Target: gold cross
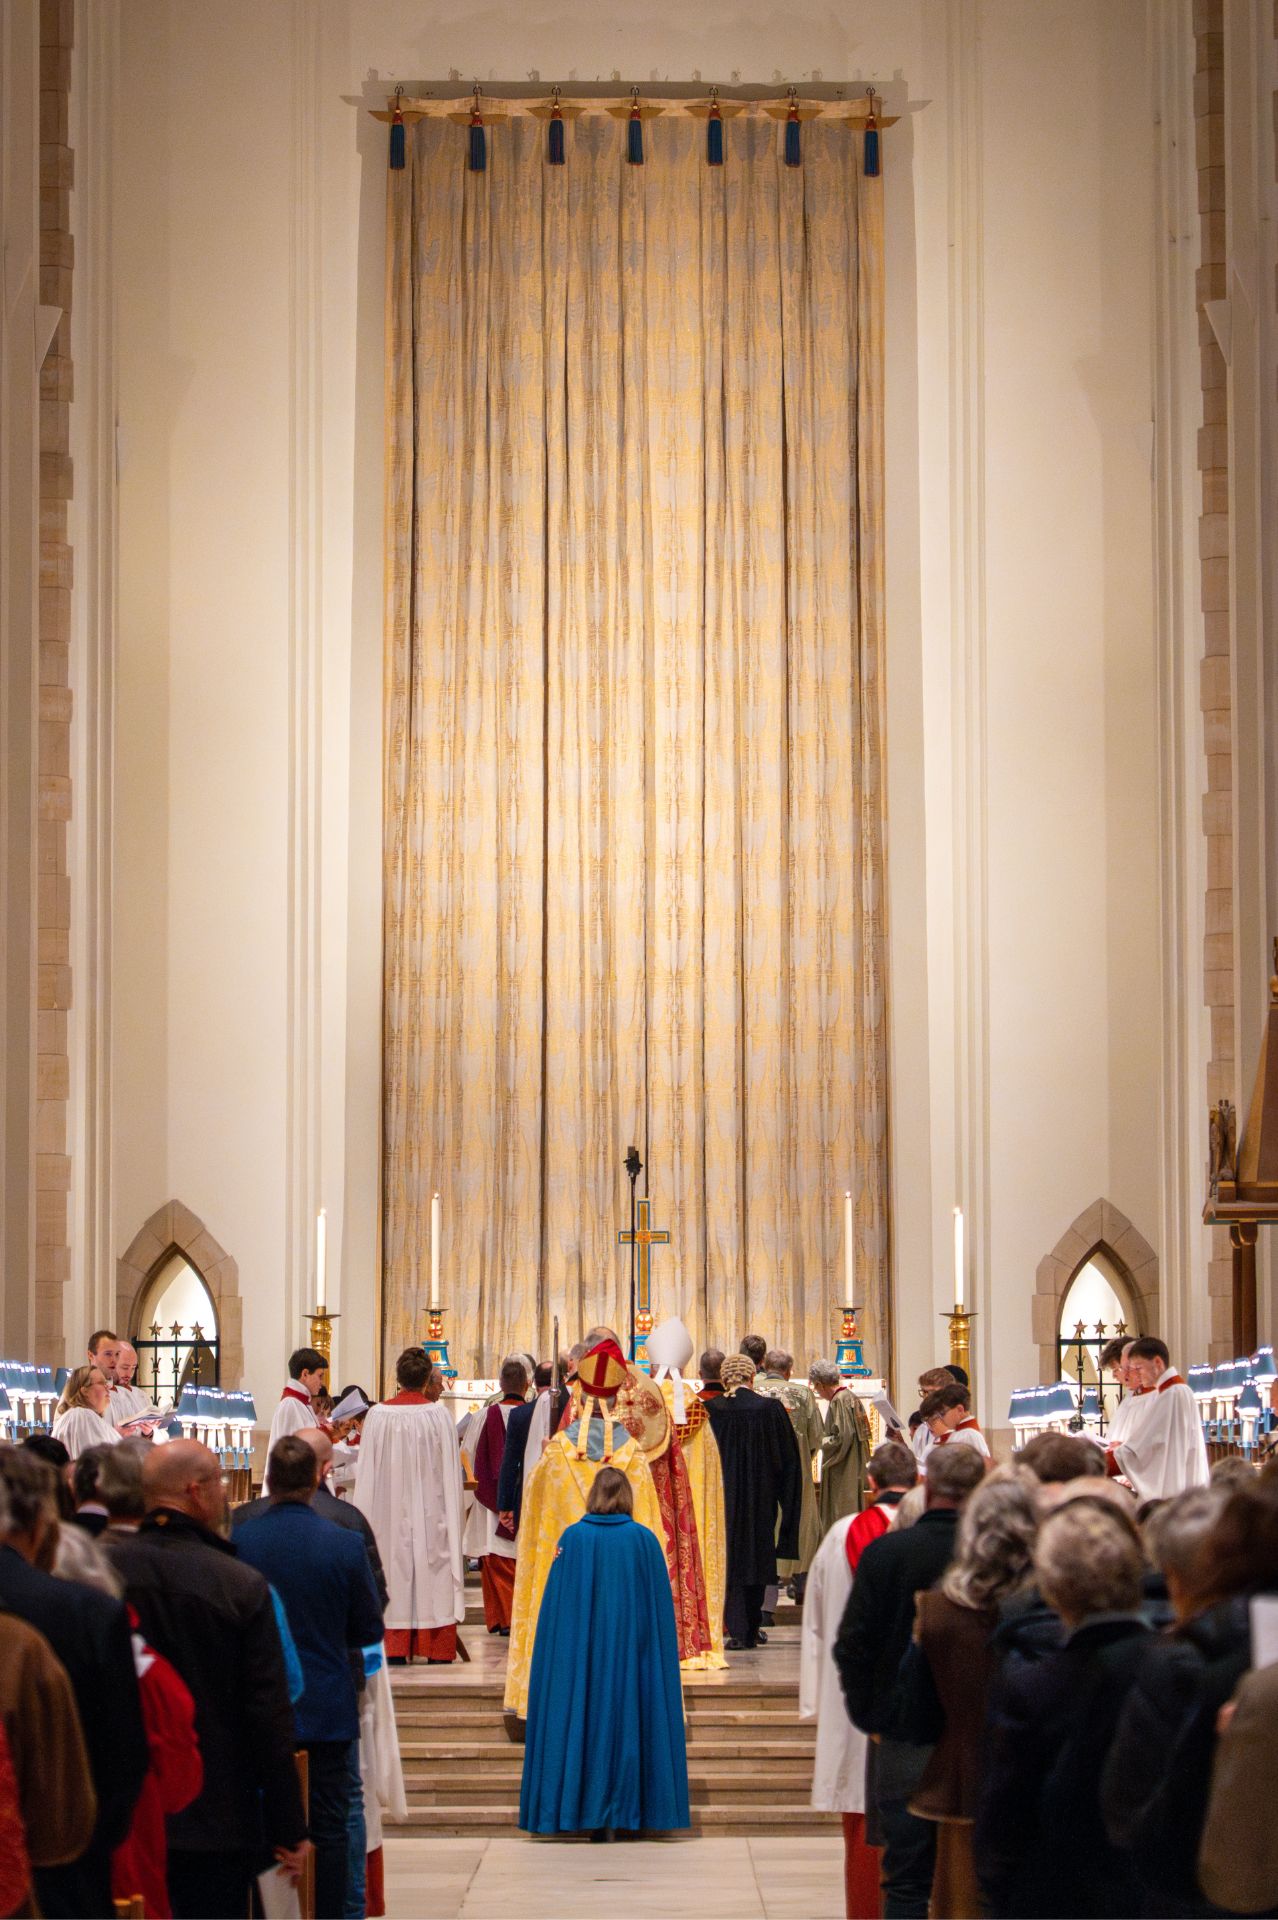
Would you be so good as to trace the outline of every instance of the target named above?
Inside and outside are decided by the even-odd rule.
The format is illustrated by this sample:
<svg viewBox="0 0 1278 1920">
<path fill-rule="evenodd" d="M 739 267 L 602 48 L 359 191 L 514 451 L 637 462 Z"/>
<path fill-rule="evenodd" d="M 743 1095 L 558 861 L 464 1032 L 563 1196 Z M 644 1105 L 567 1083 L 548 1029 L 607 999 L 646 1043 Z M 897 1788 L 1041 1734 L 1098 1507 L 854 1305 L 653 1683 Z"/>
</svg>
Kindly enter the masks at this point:
<svg viewBox="0 0 1278 1920">
<path fill-rule="evenodd" d="M 625 1228 L 618 1233 L 618 1244 L 622 1246 L 638 1246 L 638 1274 L 636 1312 L 642 1314 L 650 1311 L 650 1250 L 653 1246 L 670 1244 L 669 1230 L 650 1228 L 650 1198 L 644 1197 L 637 1202 L 638 1226 L 634 1231 Z"/>
</svg>

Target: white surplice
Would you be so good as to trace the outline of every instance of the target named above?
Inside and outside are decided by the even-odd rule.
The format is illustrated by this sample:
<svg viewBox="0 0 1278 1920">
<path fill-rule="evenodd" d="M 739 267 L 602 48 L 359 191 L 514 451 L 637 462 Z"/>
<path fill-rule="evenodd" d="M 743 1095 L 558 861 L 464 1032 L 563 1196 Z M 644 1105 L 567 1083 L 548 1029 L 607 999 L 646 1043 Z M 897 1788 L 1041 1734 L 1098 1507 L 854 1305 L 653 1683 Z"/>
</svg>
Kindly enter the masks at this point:
<svg viewBox="0 0 1278 1920">
<path fill-rule="evenodd" d="M 156 1409 L 149 1396 L 141 1389 L 132 1385 L 126 1387 L 117 1385 L 110 1389 L 107 1417 L 116 1428 L 122 1428 L 132 1420 L 155 1415 Z"/>
<path fill-rule="evenodd" d="M 297 1381 L 289 1381 L 273 1415 L 267 1443 L 267 1469 L 264 1473 L 263 1492 L 269 1494 L 269 1456 L 277 1441 L 286 1436 L 316 1426 L 316 1417 L 310 1397 Z"/>
<path fill-rule="evenodd" d="M 1143 1393 L 1118 1442 L 1110 1438 L 1109 1446 L 1119 1473 L 1127 1478 L 1141 1500 L 1170 1498 L 1193 1487 L 1209 1484 L 1209 1466 L 1198 1406 L 1193 1393 L 1174 1370 L 1167 1369 L 1151 1391 Z"/>
<path fill-rule="evenodd" d="M 54 1419 L 51 1436 L 65 1445 L 72 1460 L 91 1447 L 104 1444 L 118 1444 L 121 1436 L 109 1420 L 84 1406 L 67 1409 Z"/>
<path fill-rule="evenodd" d="M 454 1424 L 445 1407 L 419 1401 L 374 1405 L 364 1422 L 353 1500 L 370 1522 L 381 1549 L 390 1597 L 385 1619 L 387 1629 L 436 1628 L 463 1621 L 465 1614 L 462 1544 L 462 1470 Z"/>
<path fill-rule="evenodd" d="M 408 1812 L 389 1672 L 384 1659 L 376 1672 L 368 1678 L 360 1703 L 360 1764 L 366 1828 L 366 1852 L 371 1853 L 383 1844 L 383 1821 L 399 1822 L 407 1819 Z"/>
<path fill-rule="evenodd" d="M 846 1552 L 846 1536 L 857 1515 L 850 1515 L 836 1521 L 822 1541 L 809 1571 L 804 1592 L 801 1634 L 799 1703 L 801 1720 L 818 1720 L 811 1804 L 815 1810 L 842 1813 L 864 1813 L 866 1739 L 849 1717 L 832 1651 L 854 1580 Z"/>
</svg>

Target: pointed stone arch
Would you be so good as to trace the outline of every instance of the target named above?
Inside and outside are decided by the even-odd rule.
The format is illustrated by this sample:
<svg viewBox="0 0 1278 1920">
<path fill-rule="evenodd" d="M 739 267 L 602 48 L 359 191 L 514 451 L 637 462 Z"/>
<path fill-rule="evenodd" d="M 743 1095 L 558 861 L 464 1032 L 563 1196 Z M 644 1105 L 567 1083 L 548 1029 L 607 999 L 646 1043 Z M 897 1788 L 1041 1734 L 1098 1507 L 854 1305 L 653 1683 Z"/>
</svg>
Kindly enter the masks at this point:
<svg viewBox="0 0 1278 1920">
<path fill-rule="evenodd" d="M 117 1263 L 116 1324 L 121 1333 L 136 1334 L 134 1319 L 153 1277 L 175 1252 L 194 1268 L 207 1288 L 217 1310 L 222 1386 L 228 1390 L 240 1387 L 243 1373 L 243 1321 L 237 1264 L 193 1212 L 176 1199 L 157 1210 L 143 1225 Z"/>
<path fill-rule="evenodd" d="M 1057 1337 L 1061 1305 L 1076 1274 L 1097 1253 L 1112 1270 L 1131 1305 L 1134 1332 L 1145 1334 L 1156 1332 L 1159 1315 L 1159 1266 L 1155 1250 L 1126 1216 L 1108 1201 L 1101 1198 L 1076 1218 L 1049 1253 L 1038 1263 L 1033 1311 L 1033 1336 L 1038 1345 L 1040 1380 L 1046 1383 L 1057 1378 Z"/>
</svg>

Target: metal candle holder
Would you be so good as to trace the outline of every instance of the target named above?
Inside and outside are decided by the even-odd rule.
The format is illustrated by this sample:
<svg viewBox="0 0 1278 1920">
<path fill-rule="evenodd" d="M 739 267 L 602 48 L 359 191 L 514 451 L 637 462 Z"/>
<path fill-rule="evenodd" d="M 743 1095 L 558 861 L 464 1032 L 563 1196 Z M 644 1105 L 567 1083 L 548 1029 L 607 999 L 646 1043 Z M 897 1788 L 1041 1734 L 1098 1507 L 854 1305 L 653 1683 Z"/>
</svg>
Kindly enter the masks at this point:
<svg viewBox="0 0 1278 1920">
<path fill-rule="evenodd" d="M 440 1369 L 446 1379 L 455 1379 L 458 1371 L 451 1365 L 448 1344 L 443 1327 L 443 1319 L 446 1310 L 441 1306 L 429 1306 L 423 1309 L 427 1325 L 427 1333 L 422 1345 L 427 1354 Z"/>
<path fill-rule="evenodd" d="M 310 1328 L 310 1345 L 321 1354 L 327 1367 L 331 1362 L 332 1330 L 333 1322 L 341 1315 L 329 1312 L 325 1308 L 318 1307 L 306 1315 Z"/>
</svg>

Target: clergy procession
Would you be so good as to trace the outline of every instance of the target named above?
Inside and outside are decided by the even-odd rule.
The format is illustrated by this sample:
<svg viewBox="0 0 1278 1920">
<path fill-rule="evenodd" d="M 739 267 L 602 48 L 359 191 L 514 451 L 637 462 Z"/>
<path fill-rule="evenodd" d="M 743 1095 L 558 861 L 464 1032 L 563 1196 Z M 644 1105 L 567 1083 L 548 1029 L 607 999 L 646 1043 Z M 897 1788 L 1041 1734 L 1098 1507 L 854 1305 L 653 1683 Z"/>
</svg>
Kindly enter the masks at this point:
<svg viewBox="0 0 1278 1920">
<path fill-rule="evenodd" d="M 440 1364 L 420 1345 L 399 1354 L 394 1394 L 375 1404 L 357 1387 L 330 1396 L 323 1352 L 296 1350 L 268 1434 L 263 1494 L 231 1508 L 216 1454 L 171 1430 L 136 1382 L 136 1353 L 104 1328 L 67 1379 L 52 1433 L 0 1448 L 0 1635 L 9 1762 L 4 1912 L 95 1916 L 123 1909 L 159 1916 L 294 1911 L 336 1918 L 384 1913 L 383 1827 L 406 1813 L 395 1709 L 408 1674 L 466 1663 L 467 1579 L 477 1571 L 486 1641 L 504 1654 L 505 1736 L 523 1749 L 517 1823 L 526 1834 L 611 1840 L 687 1832 L 695 1823 L 687 1750 L 689 1691 L 721 1683 L 736 1657 L 756 1660 L 798 1622 L 799 1666 L 793 1712 L 815 1726 L 811 1807 L 842 1819 L 845 1883 L 822 1910 L 857 1917 L 1260 1913 L 1278 1909 L 1278 1857 L 1271 1823 L 1239 1820 L 1238 1780 L 1273 1782 L 1266 1665 L 1278 1644 L 1278 1467 L 1208 1456 L 1194 1399 L 1158 1338 L 1119 1338 L 1102 1352 L 1116 1401 L 1106 1435 L 1044 1432 L 997 1460 L 972 1413 L 966 1369 L 954 1362 L 924 1372 L 908 1422 L 821 1358 L 797 1381 L 791 1353 L 748 1333 L 735 1352 L 702 1352 L 674 1318 L 648 1336 L 643 1366 L 628 1360 L 616 1330 L 595 1325 L 556 1362 L 512 1352 L 500 1363 L 494 1395 L 455 1417 Z"/>
</svg>

